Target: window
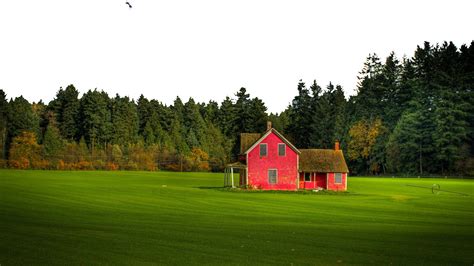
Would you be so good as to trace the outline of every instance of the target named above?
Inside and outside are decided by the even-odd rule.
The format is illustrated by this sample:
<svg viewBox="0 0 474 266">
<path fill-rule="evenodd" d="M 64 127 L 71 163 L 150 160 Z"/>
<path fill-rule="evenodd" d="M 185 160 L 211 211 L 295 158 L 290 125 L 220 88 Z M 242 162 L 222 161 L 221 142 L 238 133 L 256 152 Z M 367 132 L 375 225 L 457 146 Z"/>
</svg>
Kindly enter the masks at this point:
<svg viewBox="0 0 474 266">
<path fill-rule="evenodd" d="M 260 157 L 265 156 L 267 156 L 267 145 L 266 143 L 264 144 L 260 144 Z"/>
<path fill-rule="evenodd" d="M 310 182 L 311 180 L 311 173 L 304 173 L 304 178 L 305 182 Z"/>
<path fill-rule="evenodd" d="M 340 173 L 335 173 L 335 183 L 340 184 L 342 183 L 342 174 Z"/>
<path fill-rule="evenodd" d="M 279 143 L 278 146 L 278 155 L 281 156 L 285 156 L 286 154 L 286 144 L 282 143 Z"/>
<path fill-rule="evenodd" d="M 268 172 L 268 182 L 271 184 L 276 184 L 277 182 L 277 170 L 275 169 L 269 169 Z"/>
</svg>

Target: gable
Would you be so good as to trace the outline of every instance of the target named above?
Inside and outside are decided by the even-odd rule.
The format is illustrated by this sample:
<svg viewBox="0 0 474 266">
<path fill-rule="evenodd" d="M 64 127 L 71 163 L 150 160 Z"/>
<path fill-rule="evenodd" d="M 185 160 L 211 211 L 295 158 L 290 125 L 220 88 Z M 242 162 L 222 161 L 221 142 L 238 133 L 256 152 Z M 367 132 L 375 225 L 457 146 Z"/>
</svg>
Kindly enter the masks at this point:
<svg viewBox="0 0 474 266">
<path fill-rule="evenodd" d="M 287 146 L 298 154 L 301 152 L 292 144 L 285 138 L 279 132 L 273 128 L 272 128 L 266 132 L 258 139 L 246 150 L 241 154 L 247 154 L 255 148 L 261 142 L 271 134 L 273 134 L 278 138 L 284 143 L 288 145 Z"/>
</svg>

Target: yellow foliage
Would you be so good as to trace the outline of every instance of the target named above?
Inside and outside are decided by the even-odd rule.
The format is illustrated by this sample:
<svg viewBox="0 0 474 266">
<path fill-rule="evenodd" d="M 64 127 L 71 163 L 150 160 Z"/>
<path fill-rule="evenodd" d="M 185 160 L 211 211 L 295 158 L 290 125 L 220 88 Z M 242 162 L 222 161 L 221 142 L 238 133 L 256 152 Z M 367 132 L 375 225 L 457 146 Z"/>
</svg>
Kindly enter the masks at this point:
<svg viewBox="0 0 474 266">
<path fill-rule="evenodd" d="M 10 167 L 20 169 L 26 169 L 31 167 L 40 166 L 44 166 L 44 162 L 41 162 L 40 154 L 41 148 L 36 139 L 36 135 L 32 132 L 25 131 L 13 139 L 10 150 L 9 163 Z"/>
<path fill-rule="evenodd" d="M 361 158 L 366 159 L 370 157 L 374 146 L 377 140 L 377 137 L 383 133 L 385 129 L 382 123 L 381 119 L 377 118 L 371 122 L 370 121 L 362 120 L 357 122 L 350 128 L 349 132 L 350 140 L 348 144 L 348 155 L 351 160 L 355 160 Z"/>
</svg>

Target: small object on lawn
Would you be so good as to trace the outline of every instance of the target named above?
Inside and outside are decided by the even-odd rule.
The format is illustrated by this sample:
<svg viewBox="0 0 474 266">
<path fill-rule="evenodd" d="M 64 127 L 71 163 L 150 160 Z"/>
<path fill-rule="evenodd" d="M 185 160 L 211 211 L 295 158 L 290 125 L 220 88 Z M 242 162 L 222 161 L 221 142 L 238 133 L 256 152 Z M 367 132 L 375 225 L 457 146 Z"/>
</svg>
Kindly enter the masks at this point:
<svg viewBox="0 0 474 266">
<path fill-rule="evenodd" d="M 167 187 L 167 185 L 162 185 L 162 187 Z"/>
<path fill-rule="evenodd" d="M 434 194 L 438 195 L 440 192 L 441 191 L 449 193 L 452 193 L 461 195 L 466 196 L 470 196 L 470 194 L 458 192 L 445 190 L 441 190 L 439 184 L 434 184 L 430 187 L 427 187 L 415 185 L 406 184 L 406 186 L 421 188 L 431 189 L 433 194 Z"/>
</svg>

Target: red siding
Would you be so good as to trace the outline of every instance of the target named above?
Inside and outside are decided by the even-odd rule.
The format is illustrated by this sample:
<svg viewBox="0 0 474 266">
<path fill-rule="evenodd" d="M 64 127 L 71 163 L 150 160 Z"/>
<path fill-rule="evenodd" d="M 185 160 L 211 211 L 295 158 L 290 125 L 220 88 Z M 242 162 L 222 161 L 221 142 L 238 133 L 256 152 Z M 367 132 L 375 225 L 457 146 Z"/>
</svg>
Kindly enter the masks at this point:
<svg viewBox="0 0 474 266">
<path fill-rule="evenodd" d="M 259 143 L 258 143 L 256 147 L 248 153 L 247 168 L 248 166 L 248 183 L 259 188 L 267 190 L 297 190 L 298 174 L 297 168 L 298 162 L 298 154 L 287 145 L 286 146 L 286 152 L 285 156 L 278 156 L 278 143 L 285 143 L 277 136 L 272 132 Z M 277 169 L 277 184 L 270 184 L 268 178 L 268 169 Z M 260 144 L 264 143 L 267 143 L 267 156 L 260 157 Z"/>
<path fill-rule="evenodd" d="M 326 189 L 326 173 L 311 173 L 311 181 L 305 181 L 303 172 L 301 172 L 300 175 L 300 184 L 299 188 L 302 189 L 315 189 L 319 187 L 325 189 Z"/>
<path fill-rule="evenodd" d="M 335 181 L 335 174 L 333 173 L 328 173 L 328 185 L 327 189 L 330 190 L 340 191 L 344 191 L 347 189 L 346 186 L 347 182 L 346 184 L 347 175 L 346 173 L 342 173 L 342 181 L 340 184 L 336 184 Z"/>
</svg>

